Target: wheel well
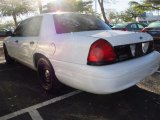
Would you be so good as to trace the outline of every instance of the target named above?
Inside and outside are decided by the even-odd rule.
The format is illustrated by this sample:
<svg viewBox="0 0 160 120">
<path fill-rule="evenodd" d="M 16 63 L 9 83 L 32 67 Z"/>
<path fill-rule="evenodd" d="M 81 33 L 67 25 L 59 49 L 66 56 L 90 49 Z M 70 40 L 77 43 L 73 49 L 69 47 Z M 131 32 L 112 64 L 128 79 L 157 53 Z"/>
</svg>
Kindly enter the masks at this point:
<svg viewBox="0 0 160 120">
<path fill-rule="evenodd" d="M 34 63 L 34 65 L 37 69 L 37 63 L 40 58 L 44 58 L 48 60 L 49 59 L 45 56 L 39 53 L 35 53 L 33 57 Z"/>
</svg>

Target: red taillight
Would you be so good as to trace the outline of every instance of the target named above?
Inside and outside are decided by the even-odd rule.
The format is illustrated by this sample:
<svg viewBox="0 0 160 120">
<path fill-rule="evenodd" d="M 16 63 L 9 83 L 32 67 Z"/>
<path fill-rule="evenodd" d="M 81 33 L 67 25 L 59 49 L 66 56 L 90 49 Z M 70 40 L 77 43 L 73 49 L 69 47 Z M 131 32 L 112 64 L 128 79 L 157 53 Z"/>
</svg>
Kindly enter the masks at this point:
<svg viewBox="0 0 160 120">
<path fill-rule="evenodd" d="M 122 31 L 128 31 L 128 29 L 127 28 L 123 28 Z"/>
<path fill-rule="evenodd" d="M 109 44 L 106 40 L 100 39 L 98 40 L 91 45 L 88 57 L 87 61 L 88 59 L 88 64 L 96 64 L 100 65 L 102 64 L 113 63 L 116 59 L 116 55 L 113 48 L 110 44 L 110 42 Z"/>
<path fill-rule="evenodd" d="M 146 32 L 146 30 L 148 29 L 144 28 L 140 31 L 142 32 Z"/>
</svg>

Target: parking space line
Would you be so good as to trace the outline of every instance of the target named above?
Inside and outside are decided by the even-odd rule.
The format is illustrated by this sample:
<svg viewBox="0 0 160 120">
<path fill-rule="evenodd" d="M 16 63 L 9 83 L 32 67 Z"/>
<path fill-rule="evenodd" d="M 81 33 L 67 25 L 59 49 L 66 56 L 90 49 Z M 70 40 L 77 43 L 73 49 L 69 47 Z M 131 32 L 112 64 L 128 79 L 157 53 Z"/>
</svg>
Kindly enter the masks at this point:
<svg viewBox="0 0 160 120">
<path fill-rule="evenodd" d="M 4 116 L 0 117 L 0 120 L 7 120 L 22 114 L 29 112 L 29 113 L 33 111 L 36 112 L 36 111 L 33 110 L 37 110 L 37 109 L 48 105 L 62 100 L 75 95 L 81 93 L 82 91 L 77 90 L 63 95 L 61 96 L 59 96 L 55 98 L 51 99 L 41 103 L 31 106 L 27 108 L 25 108 L 21 110 L 14 112 Z M 33 120 L 38 120 L 40 119 L 36 119 L 36 118 Z M 30 117 L 34 117 L 36 116 L 32 116 Z M 39 115 L 37 113 L 35 114 Z"/>
<path fill-rule="evenodd" d="M 33 120 L 43 120 L 43 119 L 40 114 L 37 110 L 32 110 L 34 111 L 30 111 L 29 113 L 32 119 Z"/>
</svg>

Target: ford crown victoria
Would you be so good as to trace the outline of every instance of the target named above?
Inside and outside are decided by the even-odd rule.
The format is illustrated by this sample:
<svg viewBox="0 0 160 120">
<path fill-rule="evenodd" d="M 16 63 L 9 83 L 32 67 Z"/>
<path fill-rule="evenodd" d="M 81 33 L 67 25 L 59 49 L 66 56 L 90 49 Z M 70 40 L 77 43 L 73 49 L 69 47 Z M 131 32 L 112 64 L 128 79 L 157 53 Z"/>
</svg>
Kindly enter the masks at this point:
<svg viewBox="0 0 160 120">
<path fill-rule="evenodd" d="M 16 29 L 11 37 L 6 38 L 4 42 L 4 50 L 5 54 L 6 62 L 9 63 L 13 62 L 13 59 L 18 61 L 35 70 L 38 72 L 39 79 L 42 86 L 46 91 L 54 90 L 57 86 L 58 81 L 75 88 L 89 92 L 99 94 L 107 94 L 117 92 L 123 90 L 132 86 L 141 81 L 152 74 L 158 69 L 160 61 L 160 54 L 154 50 L 153 39 L 149 34 L 145 33 L 117 31 L 111 30 L 110 27 L 101 20 L 91 15 L 82 14 L 74 13 L 48 13 L 29 18 L 21 22 Z"/>
</svg>

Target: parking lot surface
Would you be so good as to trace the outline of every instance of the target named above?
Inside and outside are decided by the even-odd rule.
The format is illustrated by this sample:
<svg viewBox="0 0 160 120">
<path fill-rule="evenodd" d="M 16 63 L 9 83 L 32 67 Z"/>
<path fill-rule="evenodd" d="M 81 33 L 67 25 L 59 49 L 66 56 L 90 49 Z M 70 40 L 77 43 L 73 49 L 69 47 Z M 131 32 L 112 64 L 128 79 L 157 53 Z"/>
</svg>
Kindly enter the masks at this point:
<svg viewBox="0 0 160 120">
<path fill-rule="evenodd" d="M 63 87 L 60 91 L 48 93 L 44 92 L 40 86 L 38 81 L 36 72 L 18 63 L 12 64 L 14 65 L 9 65 L 5 64 L 4 56 L 3 55 L 3 50 L 1 56 L 0 55 L 1 60 L 0 67 L 0 120 L 7 120 L 5 119 L 14 120 L 160 120 L 160 74 L 156 73 L 142 82 L 138 84 L 138 85 L 118 93 L 107 95 L 97 95 L 84 92 L 67 87 Z"/>
</svg>

